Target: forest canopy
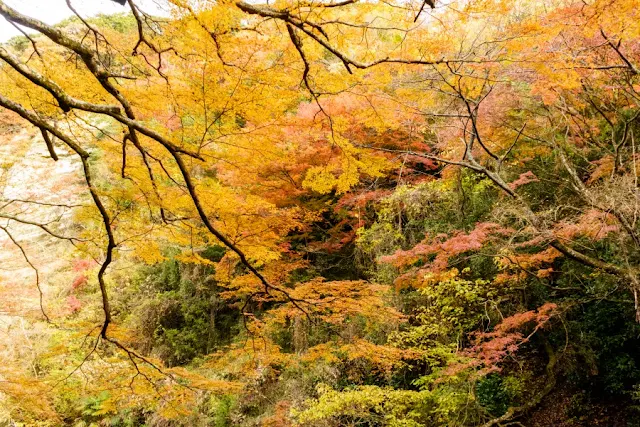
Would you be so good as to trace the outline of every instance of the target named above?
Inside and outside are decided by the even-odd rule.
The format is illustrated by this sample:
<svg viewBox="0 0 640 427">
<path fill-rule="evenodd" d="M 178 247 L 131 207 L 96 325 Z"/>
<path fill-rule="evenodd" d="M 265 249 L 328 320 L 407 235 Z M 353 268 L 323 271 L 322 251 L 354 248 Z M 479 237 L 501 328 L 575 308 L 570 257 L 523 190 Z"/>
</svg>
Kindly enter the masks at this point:
<svg viewBox="0 0 640 427">
<path fill-rule="evenodd" d="M 66 0 L 73 17 L 53 26 L 22 13 L 0 0 L 0 15 L 23 33 L 0 45 L 0 245 L 0 425 L 73 426 L 546 426 L 637 425 L 640 394 L 640 213 L 636 137 L 640 135 L 640 9 L 636 0 L 494 0 L 274 1 L 155 0 L 167 14 L 155 16 L 136 0 L 120 0 L 122 14 L 84 17 Z"/>
</svg>

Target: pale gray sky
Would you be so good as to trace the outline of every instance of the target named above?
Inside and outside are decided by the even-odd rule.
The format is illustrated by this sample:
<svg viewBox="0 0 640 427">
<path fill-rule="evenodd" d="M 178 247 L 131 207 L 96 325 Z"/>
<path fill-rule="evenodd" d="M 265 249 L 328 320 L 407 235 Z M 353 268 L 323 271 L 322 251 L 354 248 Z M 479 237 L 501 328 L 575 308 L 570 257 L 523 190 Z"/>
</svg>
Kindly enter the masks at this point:
<svg viewBox="0 0 640 427">
<path fill-rule="evenodd" d="M 4 0 L 6 4 L 14 8 L 20 12 L 49 24 L 54 24 L 72 15 L 71 11 L 67 6 L 65 0 Z M 70 0 L 73 7 L 83 16 L 91 16 L 102 13 L 109 14 L 129 11 L 128 6 L 122 6 L 110 0 Z M 5 20 L 0 17 L 0 42 L 5 41 L 14 36 L 20 34 L 14 27 Z M 145 11 L 154 14 L 167 14 L 161 11 L 158 5 L 159 1 L 155 0 L 146 0 L 136 2 Z"/>
</svg>

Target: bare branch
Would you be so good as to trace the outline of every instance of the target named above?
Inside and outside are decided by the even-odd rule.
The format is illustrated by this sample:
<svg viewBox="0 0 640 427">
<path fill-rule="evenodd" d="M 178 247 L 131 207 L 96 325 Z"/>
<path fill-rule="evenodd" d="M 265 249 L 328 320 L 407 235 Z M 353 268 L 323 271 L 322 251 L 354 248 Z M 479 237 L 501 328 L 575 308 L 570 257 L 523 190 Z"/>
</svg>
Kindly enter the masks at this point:
<svg viewBox="0 0 640 427">
<path fill-rule="evenodd" d="M 39 303 L 40 309 L 44 317 L 49 324 L 51 321 L 44 308 L 43 301 L 43 292 L 41 288 L 39 271 L 29 258 L 26 252 L 22 246 L 13 236 L 6 227 L 0 226 L 0 228 L 9 238 L 13 243 L 20 251 L 24 259 L 30 267 L 34 272 L 35 276 L 35 281 L 37 289 L 39 293 Z"/>
</svg>

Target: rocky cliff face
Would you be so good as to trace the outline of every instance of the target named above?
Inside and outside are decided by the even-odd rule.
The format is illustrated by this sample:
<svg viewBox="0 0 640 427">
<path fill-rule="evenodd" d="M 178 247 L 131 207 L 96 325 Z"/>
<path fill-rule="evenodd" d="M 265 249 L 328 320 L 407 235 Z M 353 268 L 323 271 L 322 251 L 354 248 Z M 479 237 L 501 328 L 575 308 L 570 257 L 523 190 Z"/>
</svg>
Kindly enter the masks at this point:
<svg viewBox="0 0 640 427">
<path fill-rule="evenodd" d="M 41 318 L 35 268 L 38 273 L 45 309 L 65 290 L 58 286 L 53 286 L 58 274 L 68 268 L 68 255 L 72 247 L 70 242 L 52 237 L 39 224 L 56 233 L 73 235 L 72 206 L 79 205 L 83 194 L 80 178 L 79 164 L 73 156 L 60 147 L 56 147 L 59 160 L 53 161 L 40 134 L 31 129 L 9 126 L 5 123 L 0 129 L 0 230 L 0 330 L 9 326 L 19 315 L 31 318 Z"/>
</svg>

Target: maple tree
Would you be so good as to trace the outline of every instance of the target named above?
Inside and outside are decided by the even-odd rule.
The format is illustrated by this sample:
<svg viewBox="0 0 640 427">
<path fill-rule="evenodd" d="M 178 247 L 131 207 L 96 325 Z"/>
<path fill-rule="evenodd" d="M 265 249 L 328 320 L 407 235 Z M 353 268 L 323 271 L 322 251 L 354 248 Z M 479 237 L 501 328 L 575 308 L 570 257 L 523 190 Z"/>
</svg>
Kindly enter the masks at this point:
<svg viewBox="0 0 640 427">
<path fill-rule="evenodd" d="M 27 355 L 0 348 L 7 369 L 0 370 L 0 393 L 12 419 L 57 425 L 68 421 L 192 425 L 504 425 L 548 408 L 552 399 L 587 389 L 625 397 L 629 411 L 640 376 L 637 332 L 640 327 L 637 140 L 638 125 L 640 22 L 634 1 L 551 2 L 487 0 L 466 2 L 312 2 L 289 0 L 266 4 L 232 1 L 166 0 L 167 17 L 152 16 L 133 0 L 119 0 L 127 14 L 92 18 L 82 17 L 67 0 L 75 18 L 55 26 L 27 16 L 0 0 L 0 16 L 28 31 L 0 47 L 0 97 L 2 133 L 29 159 L 37 156 L 26 148 L 33 141 L 50 158 L 40 169 L 69 161 L 64 179 L 48 195 L 3 193 L 0 230 L 35 279 L 39 312 L 27 337 L 42 337 L 37 350 L 26 337 L 19 347 L 34 349 Z M 33 230 L 65 247 L 66 271 L 41 271 L 32 241 L 15 230 Z M 13 122 L 26 129 L 28 140 L 14 133 Z"/>
</svg>

